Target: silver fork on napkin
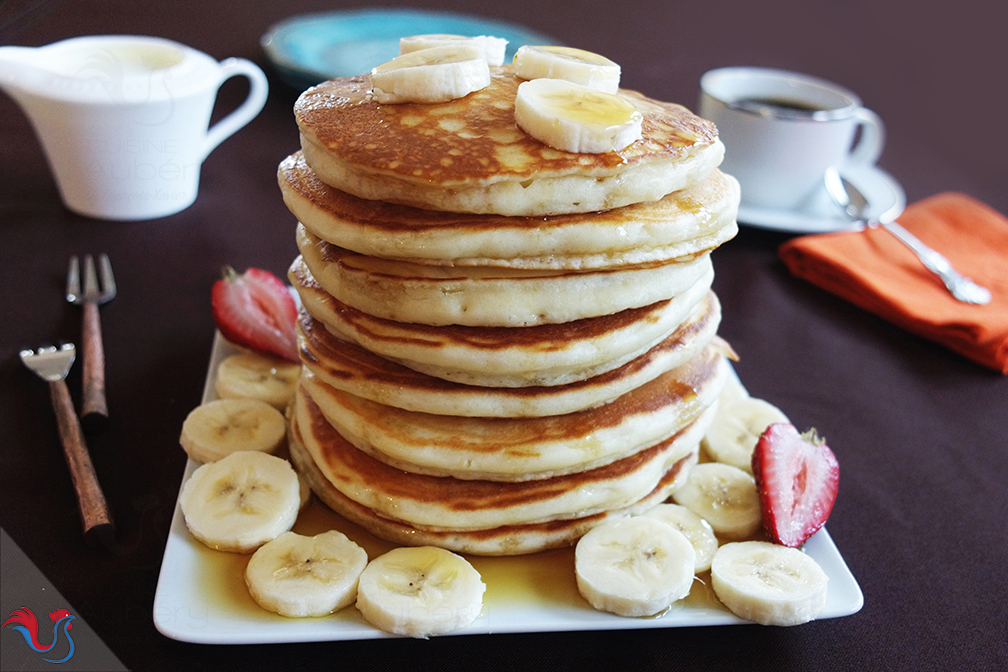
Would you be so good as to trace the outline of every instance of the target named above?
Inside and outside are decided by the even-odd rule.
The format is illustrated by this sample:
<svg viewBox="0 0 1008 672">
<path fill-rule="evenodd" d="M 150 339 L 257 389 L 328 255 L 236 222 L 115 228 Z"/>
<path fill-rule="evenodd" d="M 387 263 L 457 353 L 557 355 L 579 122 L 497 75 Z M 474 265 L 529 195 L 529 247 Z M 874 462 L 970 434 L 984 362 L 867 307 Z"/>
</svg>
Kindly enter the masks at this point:
<svg viewBox="0 0 1008 672">
<path fill-rule="evenodd" d="M 52 405 L 57 418 L 59 433 L 65 457 L 77 495 L 80 515 L 86 541 L 110 546 L 114 539 L 114 527 L 106 500 L 97 478 L 65 379 L 75 359 L 76 352 L 74 344 L 65 344 L 57 348 L 53 346 L 43 346 L 35 350 L 27 349 L 19 351 L 20 358 L 25 366 L 49 383 Z"/>
</svg>

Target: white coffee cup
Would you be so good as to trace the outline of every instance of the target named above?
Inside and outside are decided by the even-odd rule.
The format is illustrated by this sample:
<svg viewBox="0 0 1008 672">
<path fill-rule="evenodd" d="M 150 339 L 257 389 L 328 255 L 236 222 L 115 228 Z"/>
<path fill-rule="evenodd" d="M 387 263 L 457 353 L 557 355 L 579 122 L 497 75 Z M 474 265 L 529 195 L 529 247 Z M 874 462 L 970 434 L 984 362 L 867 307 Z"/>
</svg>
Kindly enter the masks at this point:
<svg viewBox="0 0 1008 672">
<path fill-rule="evenodd" d="M 220 62 L 197 50 L 165 39 L 136 36 L 89 36 L 62 41 L 40 48 L 0 47 L 0 86 L 16 100 L 32 122 L 54 174 L 63 201 L 70 210 L 92 217 L 117 220 L 142 220 L 166 216 L 187 208 L 197 197 L 201 163 L 216 146 L 255 117 L 265 105 L 268 89 L 267 78 L 259 67 L 245 59 L 230 58 Z M 225 80 L 238 75 L 249 78 L 250 90 L 243 104 L 208 129 L 218 89 Z"/>
<path fill-rule="evenodd" d="M 876 162 L 884 146 L 884 125 L 876 114 L 863 107 L 857 95 L 845 88 L 822 79 L 789 71 L 751 67 L 731 67 L 708 71 L 701 79 L 699 114 L 715 123 L 727 151 L 721 169 L 737 178 L 741 184 L 743 206 L 794 211 L 808 204 L 822 189 L 824 175 L 827 167 L 870 166 Z M 854 144 L 859 128 L 860 136 Z"/>
</svg>

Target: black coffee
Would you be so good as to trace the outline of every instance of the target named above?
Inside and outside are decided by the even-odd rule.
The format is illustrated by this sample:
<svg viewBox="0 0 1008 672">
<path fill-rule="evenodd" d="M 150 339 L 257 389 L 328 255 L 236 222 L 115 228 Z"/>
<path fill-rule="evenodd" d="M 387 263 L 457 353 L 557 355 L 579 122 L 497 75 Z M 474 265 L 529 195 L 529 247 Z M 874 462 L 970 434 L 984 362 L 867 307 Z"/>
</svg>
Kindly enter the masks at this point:
<svg viewBox="0 0 1008 672">
<path fill-rule="evenodd" d="M 751 98 L 739 100 L 735 102 L 735 106 L 757 111 L 782 112 L 786 114 L 805 114 L 827 110 L 830 108 L 814 105 L 804 101 L 783 98 L 769 97 L 761 97 L 759 98 Z"/>
</svg>

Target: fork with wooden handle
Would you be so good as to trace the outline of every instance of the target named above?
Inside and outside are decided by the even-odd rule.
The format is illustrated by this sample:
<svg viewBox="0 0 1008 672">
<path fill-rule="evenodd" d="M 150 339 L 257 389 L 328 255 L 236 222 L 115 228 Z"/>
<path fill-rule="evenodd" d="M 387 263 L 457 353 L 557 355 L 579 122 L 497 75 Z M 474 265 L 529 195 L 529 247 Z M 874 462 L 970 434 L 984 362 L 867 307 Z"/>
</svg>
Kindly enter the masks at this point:
<svg viewBox="0 0 1008 672">
<path fill-rule="evenodd" d="M 91 254 L 84 257 L 84 285 L 81 291 L 80 267 L 77 256 L 71 257 L 67 278 L 66 297 L 69 302 L 83 306 L 82 340 L 83 360 L 83 399 L 80 417 L 82 425 L 90 432 L 102 431 L 108 423 L 108 412 L 105 391 L 105 363 L 99 306 L 115 298 L 117 290 L 109 258 L 105 253 L 99 256 L 99 270 L 97 271 Z M 101 281 L 99 286 L 99 272 Z"/>
<path fill-rule="evenodd" d="M 74 344 L 65 344 L 60 347 L 44 346 L 34 350 L 28 349 L 20 351 L 20 357 L 25 366 L 49 383 L 52 405 L 57 418 L 59 433 L 65 457 L 77 495 L 80 515 L 86 540 L 93 545 L 98 544 L 110 547 L 114 541 L 114 526 L 106 499 L 97 478 L 65 379 L 75 358 L 76 351 Z"/>
</svg>

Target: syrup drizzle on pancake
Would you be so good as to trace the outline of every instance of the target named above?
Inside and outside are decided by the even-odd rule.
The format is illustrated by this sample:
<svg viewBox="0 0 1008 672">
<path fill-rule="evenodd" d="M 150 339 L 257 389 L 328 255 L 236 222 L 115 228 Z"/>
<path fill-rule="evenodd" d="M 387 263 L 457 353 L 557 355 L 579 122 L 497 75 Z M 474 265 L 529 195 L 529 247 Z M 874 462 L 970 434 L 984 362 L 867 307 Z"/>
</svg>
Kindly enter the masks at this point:
<svg viewBox="0 0 1008 672">
<path fill-rule="evenodd" d="M 512 65 L 491 67 L 491 85 L 464 98 L 444 103 L 428 104 L 405 103 L 383 106 L 368 95 L 372 83 L 368 75 L 329 80 L 302 93 L 295 105 L 295 114 L 302 133 L 339 160 L 367 173 L 390 174 L 401 179 L 449 188 L 504 179 L 525 180 L 572 173 L 596 176 L 621 172 L 634 163 L 662 158 L 680 159 L 693 149 L 714 144 L 718 134 L 713 124 L 696 116 L 680 105 L 652 100 L 634 91 L 621 91 L 643 114 L 643 138 L 621 151 L 590 155 L 557 151 L 522 133 L 514 124 L 514 102 L 520 80 L 514 76 Z"/>
</svg>

